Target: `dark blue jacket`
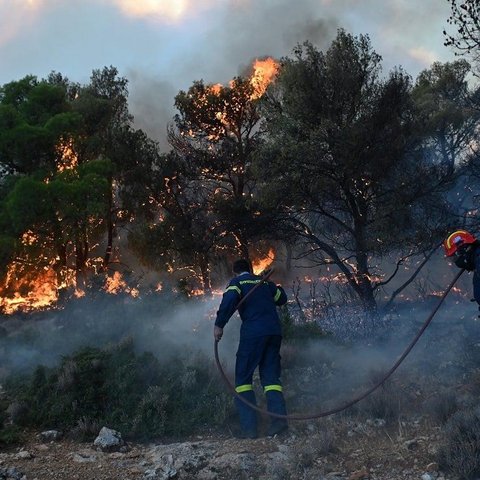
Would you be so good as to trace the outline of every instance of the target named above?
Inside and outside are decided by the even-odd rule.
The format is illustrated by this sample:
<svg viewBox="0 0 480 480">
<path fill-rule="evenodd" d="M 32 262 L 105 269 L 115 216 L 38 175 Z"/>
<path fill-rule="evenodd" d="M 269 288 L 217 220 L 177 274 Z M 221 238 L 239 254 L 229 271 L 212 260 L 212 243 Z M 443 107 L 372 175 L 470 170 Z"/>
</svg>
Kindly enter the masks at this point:
<svg viewBox="0 0 480 480">
<path fill-rule="evenodd" d="M 242 323 L 240 334 L 242 338 L 254 337 L 268 335 L 281 335 L 281 327 L 279 318 L 276 307 L 285 304 L 287 300 L 286 294 L 282 287 L 276 285 L 272 282 L 266 280 L 261 286 L 257 288 L 239 308 L 239 312 Z M 240 300 L 253 288 L 262 281 L 261 277 L 248 273 L 243 273 L 232 279 L 225 290 L 217 315 L 215 323 L 216 326 L 223 328 L 235 311 Z"/>
<path fill-rule="evenodd" d="M 480 247 L 478 244 L 474 251 L 474 262 L 475 266 L 473 278 L 473 289 L 474 297 L 476 301 L 480 307 Z"/>
</svg>

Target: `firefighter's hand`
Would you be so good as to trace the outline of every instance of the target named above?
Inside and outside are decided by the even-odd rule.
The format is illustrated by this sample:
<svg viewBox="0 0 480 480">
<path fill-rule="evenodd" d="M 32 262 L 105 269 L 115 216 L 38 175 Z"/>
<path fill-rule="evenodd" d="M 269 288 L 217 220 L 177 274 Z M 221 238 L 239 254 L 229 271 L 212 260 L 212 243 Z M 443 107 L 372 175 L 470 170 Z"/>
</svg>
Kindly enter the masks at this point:
<svg viewBox="0 0 480 480">
<path fill-rule="evenodd" d="M 216 326 L 214 328 L 214 337 L 216 341 L 220 341 L 223 335 L 223 328 Z"/>
</svg>

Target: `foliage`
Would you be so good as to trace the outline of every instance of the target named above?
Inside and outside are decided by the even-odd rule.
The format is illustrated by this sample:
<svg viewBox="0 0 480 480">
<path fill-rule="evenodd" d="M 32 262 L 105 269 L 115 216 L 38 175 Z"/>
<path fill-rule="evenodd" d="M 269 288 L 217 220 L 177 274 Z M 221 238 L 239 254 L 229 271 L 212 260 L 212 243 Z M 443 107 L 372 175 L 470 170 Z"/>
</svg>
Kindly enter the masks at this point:
<svg viewBox="0 0 480 480">
<path fill-rule="evenodd" d="M 213 212 L 221 233 L 217 240 L 221 240 L 222 245 L 248 258 L 251 240 L 259 236 L 258 206 L 253 197 L 256 181 L 251 168 L 253 155 L 262 143 L 262 133 L 259 129 L 260 114 L 254 86 L 249 78 L 237 77 L 230 82 L 229 86 L 206 85 L 201 81 L 194 82 L 187 92 L 182 91 L 175 97 L 175 104 L 179 111 L 175 118 L 175 128 L 170 129 L 169 138 L 175 152 L 184 163 L 183 175 L 189 180 L 190 186 L 196 185 L 197 195 L 196 199 Z"/>
<path fill-rule="evenodd" d="M 418 109 L 419 123 L 425 143 L 424 150 L 433 162 L 439 162 L 449 174 L 453 174 L 456 167 L 471 149 L 470 143 L 479 119 L 479 112 L 474 107 L 473 102 L 474 94 L 468 86 L 467 77 L 471 69 L 469 64 L 464 60 L 459 60 L 454 62 L 442 64 L 438 62 L 433 63 L 430 68 L 421 72 L 417 79 L 412 95 Z"/>
<path fill-rule="evenodd" d="M 198 276 L 202 279 L 204 290 L 208 291 L 211 287 L 209 271 L 209 262 L 215 257 L 220 233 L 213 214 L 208 208 L 208 199 L 200 184 L 188 176 L 188 169 L 183 160 L 177 155 L 173 153 L 162 157 L 158 171 L 153 171 L 147 186 L 153 200 L 147 203 L 143 210 L 143 224 L 137 221 L 136 227 L 129 236 L 130 244 L 143 263 L 159 270 L 165 269 L 166 264 L 172 268 L 176 265 L 198 272 Z"/>
<path fill-rule="evenodd" d="M 445 46 L 452 46 L 458 53 L 470 55 L 478 64 L 480 51 L 480 6 L 476 0 L 464 0 L 460 2 L 456 0 L 446 0 L 450 3 L 451 9 L 451 14 L 447 22 L 457 29 L 457 33 L 453 35 L 444 30 L 445 42 Z"/>
<path fill-rule="evenodd" d="M 7 413 L 8 403 L 4 397 L 0 402 L 0 445 L 7 445 L 16 444 L 20 442 L 22 438 L 21 431 L 17 425 L 11 424 L 8 421 L 9 414 Z"/>
<path fill-rule="evenodd" d="M 480 409 L 478 406 L 474 409 L 469 411 L 462 411 L 458 412 L 452 416 L 443 429 L 445 440 L 444 445 L 439 453 L 439 464 L 442 469 L 457 475 L 463 480 L 470 480 L 476 478 L 480 475 Z"/>
<path fill-rule="evenodd" d="M 447 392 L 443 393 L 439 393 L 429 400 L 426 404 L 425 409 L 432 417 L 436 422 L 442 425 L 446 423 L 450 418 L 454 414 L 458 411 L 459 407 L 459 402 L 457 397 L 454 392 Z"/>
<path fill-rule="evenodd" d="M 212 366 L 201 357 L 179 358 L 161 363 L 150 353 L 136 354 L 132 341 L 127 341 L 103 349 L 83 348 L 64 358 L 57 368 L 38 367 L 26 380 L 6 381 L 6 394 L 26 406 L 26 413 L 16 420 L 20 425 L 60 429 L 88 433 L 92 425 L 107 425 L 120 431 L 128 437 L 147 438 L 169 435 L 189 434 L 205 424 L 218 424 L 224 421 L 225 408 L 222 404 L 228 400 L 221 383 L 215 381 L 211 371 Z"/>
<path fill-rule="evenodd" d="M 143 183 L 150 170 L 145 166 L 157 155 L 156 146 L 144 133 L 131 128 L 132 118 L 128 111 L 127 96 L 127 79 L 118 76 L 117 68 L 107 67 L 101 70 L 94 70 L 87 86 L 75 84 L 54 71 L 44 81 L 32 76 L 0 87 L 0 167 L 5 180 L 0 197 L 0 224 L 5 227 L 0 248 L 0 256 L 6 260 L 2 270 L 14 255 L 20 265 L 35 265 L 40 271 L 45 267 L 55 268 L 58 285 L 64 285 L 70 270 L 75 270 L 76 287 L 83 288 L 92 269 L 93 245 L 106 244 L 102 267 L 108 267 L 113 249 L 114 231 L 122 219 L 130 219 L 132 206 L 145 201 L 145 197 L 132 201 L 133 192 L 140 198 L 138 185 Z M 41 260 L 37 262 L 31 262 L 32 256 Z"/>
<path fill-rule="evenodd" d="M 447 206 L 441 195 L 448 180 L 424 156 L 417 130 L 416 109 L 411 97 L 412 88 L 410 76 L 400 70 L 393 70 L 386 79 L 380 77 L 380 56 L 373 50 L 368 36 L 355 37 L 341 30 L 325 54 L 307 42 L 295 50 L 293 58 L 285 58 L 278 79 L 272 86 L 264 103 L 267 137 L 266 147 L 256 161 L 257 173 L 262 180 L 263 203 L 278 207 L 280 230 L 284 229 L 304 244 L 301 254 L 320 264 L 333 264 L 342 274 L 368 313 L 376 310 L 375 290 L 384 282 L 371 280 L 374 273 L 387 277 L 372 260 L 398 251 L 403 252 L 431 247 L 431 238 L 438 235 L 437 219 L 442 217 Z"/>
<path fill-rule="evenodd" d="M 286 342 L 300 342 L 308 340 L 313 340 L 328 336 L 326 334 L 315 320 L 311 320 L 295 321 L 291 314 L 287 308 L 282 308 L 280 311 L 280 316 L 282 327 L 282 335 Z"/>
</svg>

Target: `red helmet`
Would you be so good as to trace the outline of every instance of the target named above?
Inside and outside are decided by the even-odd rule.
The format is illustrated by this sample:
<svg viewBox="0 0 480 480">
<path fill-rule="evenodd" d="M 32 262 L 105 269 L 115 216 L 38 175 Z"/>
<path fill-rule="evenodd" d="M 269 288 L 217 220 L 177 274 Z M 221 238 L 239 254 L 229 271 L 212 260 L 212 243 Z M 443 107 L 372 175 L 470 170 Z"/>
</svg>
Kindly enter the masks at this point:
<svg viewBox="0 0 480 480">
<path fill-rule="evenodd" d="M 448 236 L 443 245 L 444 245 L 445 252 L 447 257 L 453 256 L 456 252 L 459 246 L 466 244 L 471 244 L 476 242 L 476 238 L 468 232 L 464 230 L 457 230 Z"/>
</svg>

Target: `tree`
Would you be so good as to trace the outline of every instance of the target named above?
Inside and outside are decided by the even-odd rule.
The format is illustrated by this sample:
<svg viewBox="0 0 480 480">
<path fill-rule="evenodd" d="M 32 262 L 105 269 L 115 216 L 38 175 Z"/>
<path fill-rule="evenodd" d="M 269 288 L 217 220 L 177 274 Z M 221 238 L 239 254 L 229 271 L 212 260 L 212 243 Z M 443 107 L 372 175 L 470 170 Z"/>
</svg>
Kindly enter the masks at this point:
<svg viewBox="0 0 480 480">
<path fill-rule="evenodd" d="M 472 100 L 475 92 L 470 91 L 466 77 L 470 71 L 470 65 L 464 59 L 455 62 L 442 64 L 438 62 L 434 63 L 431 68 L 420 73 L 412 93 L 420 116 L 420 124 L 425 141 L 424 151 L 428 154 L 429 150 L 432 161 L 440 161 L 447 175 L 452 175 L 455 169 L 471 150 L 471 141 L 480 116 L 479 112 L 473 106 Z"/>
<path fill-rule="evenodd" d="M 18 245 L 16 258 L 27 270 L 38 271 L 52 267 L 57 273 L 57 286 L 64 286 L 68 275 L 70 254 L 74 257 L 74 270 L 76 274 L 76 285 L 81 288 L 85 285 L 87 263 L 92 244 L 98 241 L 104 231 L 101 225 L 107 208 L 108 186 L 106 179 L 110 167 L 109 162 L 101 161 L 93 161 L 81 166 L 75 171 L 69 170 L 58 173 L 47 182 L 43 178 L 32 175 L 19 177 L 4 199 L 2 213 L 9 226 L 8 230 L 14 238 L 23 239 Z"/>
<path fill-rule="evenodd" d="M 58 157 L 57 147 L 63 136 L 71 135 L 79 129 L 80 117 L 72 109 L 66 97 L 66 90 L 64 86 L 51 84 L 46 81 L 38 81 L 34 76 L 28 76 L 21 80 L 9 83 L 0 88 L 0 165 L 4 173 L 11 173 L 30 174 L 41 168 L 47 171 L 55 171 Z"/>
<path fill-rule="evenodd" d="M 228 87 L 206 85 L 201 81 L 195 82 L 187 92 L 182 91 L 175 97 L 175 105 L 180 112 L 175 117 L 175 127 L 169 130 L 169 139 L 177 155 L 183 159 L 184 167 L 183 174 L 198 185 L 197 190 L 203 189 L 201 196 L 206 202 L 203 207 L 212 210 L 221 226 L 221 232 L 217 239 L 232 250 L 237 250 L 248 259 L 251 240 L 259 235 L 258 207 L 254 199 L 255 179 L 251 167 L 254 153 L 261 143 L 261 133 L 258 128 L 260 119 L 258 107 L 258 90 L 256 84 L 250 79 L 238 77 L 231 81 Z"/>
<path fill-rule="evenodd" d="M 461 55 L 465 54 L 471 56 L 474 62 L 478 64 L 480 57 L 480 5 L 477 0 L 465 0 L 460 3 L 456 0 L 446 0 L 450 3 L 451 9 L 451 14 L 447 22 L 452 25 L 457 29 L 457 33 L 453 35 L 444 30 L 445 42 L 445 46 L 451 46 Z"/>
<path fill-rule="evenodd" d="M 143 262 L 156 269 L 186 270 L 193 273 L 195 277 L 201 279 L 201 285 L 205 293 L 211 292 L 210 264 L 219 250 L 219 230 L 212 211 L 205 207 L 209 200 L 204 197 L 205 191 L 198 182 L 193 181 L 184 173 L 185 165 L 182 158 L 172 152 L 162 157 L 152 170 L 150 178 L 143 184 L 150 199 L 136 210 L 143 221 L 137 222 L 129 238 L 130 244 Z"/>
<path fill-rule="evenodd" d="M 83 128 L 80 136 L 75 139 L 74 147 L 80 163 L 98 159 L 108 159 L 113 165 L 108 181 L 110 185 L 109 206 L 105 215 L 106 245 L 102 268 L 107 269 L 112 258 L 114 237 L 118 228 L 128 223 L 134 214 L 133 208 L 138 205 L 140 200 L 135 200 L 132 194 L 134 190 L 143 202 L 145 196 L 138 190 L 138 186 L 145 182 L 151 171 L 151 166 L 158 159 L 158 145 L 150 139 L 140 130 L 135 130 L 132 125 L 133 119 L 128 109 L 128 80 L 118 75 L 118 71 L 114 66 L 92 71 L 89 84 L 80 88 L 73 104 L 74 111 L 81 114 L 83 121 Z"/>
<path fill-rule="evenodd" d="M 114 232 L 119 223 L 129 221 L 131 214 L 123 204 L 129 206 L 129 193 L 133 187 L 127 182 L 134 182 L 139 170 L 157 156 L 157 147 L 143 132 L 134 130 L 131 125 L 132 118 L 128 111 L 126 79 L 119 77 L 115 67 L 106 68 L 94 71 L 88 85 L 82 86 L 70 82 L 60 74 L 52 72 L 47 79 L 39 81 L 34 77 L 27 77 L 18 82 L 12 82 L 0 88 L 0 162 L 6 176 L 12 179 L 5 187 L 0 213 L 0 220 L 9 226 L 16 225 L 3 240 L 0 253 L 6 258 L 16 257 L 24 263 L 54 266 L 58 276 L 58 285 L 63 285 L 65 278 L 72 270 L 76 272 L 77 285 L 83 285 L 89 273 L 99 267 L 106 269 L 110 261 L 113 247 Z M 92 247 L 106 243 L 102 265 L 92 265 Z M 34 246 L 43 252 L 36 262 L 29 263 Z M 26 248 L 22 239 L 28 230 L 35 239 Z M 29 187 L 38 194 L 38 205 L 34 196 L 27 195 Z M 43 204 L 47 210 L 38 210 Z M 70 260 L 74 256 L 73 266 Z"/>
<path fill-rule="evenodd" d="M 256 164 L 264 179 L 263 194 L 270 204 L 281 206 L 283 211 L 282 225 L 305 242 L 305 254 L 320 264 L 335 264 L 369 313 L 377 310 L 375 291 L 387 281 L 375 264 L 376 259 L 397 249 L 404 252 L 402 259 L 426 244 L 419 234 L 438 227 L 437 221 L 444 204 L 439 195 L 446 179 L 435 165 L 424 161 L 420 140 L 416 134 L 416 112 L 412 101 L 410 77 L 400 70 L 392 71 L 385 80 L 379 77 L 381 57 L 373 51 L 368 36 L 355 37 L 341 30 L 325 54 L 308 43 L 295 49 L 293 58 L 284 58 L 278 80 L 271 86 L 264 106 L 268 139 L 265 154 Z"/>
</svg>

